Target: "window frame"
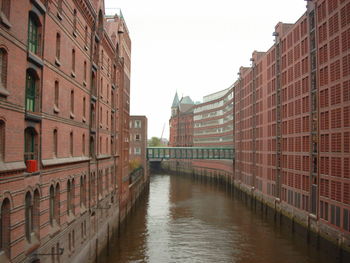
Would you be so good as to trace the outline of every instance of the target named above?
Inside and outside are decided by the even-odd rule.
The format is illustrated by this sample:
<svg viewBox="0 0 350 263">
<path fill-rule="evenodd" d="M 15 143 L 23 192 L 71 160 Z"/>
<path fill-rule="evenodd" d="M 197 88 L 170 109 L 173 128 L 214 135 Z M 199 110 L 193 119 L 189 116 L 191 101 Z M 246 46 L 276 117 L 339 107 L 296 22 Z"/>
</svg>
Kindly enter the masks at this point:
<svg viewBox="0 0 350 263">
<path fill-rule="evenodd" d="M 29 12 L 28 27 L 28 38 L 27 42 L 28 46 L 28 51 L 36 55 L 40 55 L 40 44 L 41 40 L 40 33 L 40 27 L 41 27 L 39 18 L 32 12 Z"/>
<path fill-rule="evenodd" d="M 26 96 L 25 103 L 25 107 L 26 111 L 36 112 L 36 95 L 37 83 L 37 79 L 34 73 L 28 70 L 27 69 L 26 80 L 26 93 L 25 91 Z"/>
</svg>

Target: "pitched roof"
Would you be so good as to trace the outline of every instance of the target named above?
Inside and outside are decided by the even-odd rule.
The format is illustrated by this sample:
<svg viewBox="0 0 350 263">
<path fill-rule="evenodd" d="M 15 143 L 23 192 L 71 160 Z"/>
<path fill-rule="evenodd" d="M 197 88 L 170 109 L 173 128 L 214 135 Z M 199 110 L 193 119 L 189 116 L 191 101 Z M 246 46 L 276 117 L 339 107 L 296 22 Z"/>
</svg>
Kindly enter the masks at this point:
<svg viewBox="0 0 350 263">
<path fill-rule="evenodd" d="M 178 107 L 179 103 L 179 100 L 177 92 L 176 93 L 173 100 L 172 106 L 173 107 L 171 108 Z"/>
</svg>

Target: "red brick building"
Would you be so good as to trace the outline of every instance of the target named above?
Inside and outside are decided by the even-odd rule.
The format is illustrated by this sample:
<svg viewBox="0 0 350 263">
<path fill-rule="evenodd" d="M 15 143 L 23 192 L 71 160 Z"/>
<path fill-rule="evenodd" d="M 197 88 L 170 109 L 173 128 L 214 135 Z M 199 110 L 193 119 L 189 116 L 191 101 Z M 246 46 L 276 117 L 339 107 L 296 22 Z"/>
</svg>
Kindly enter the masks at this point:
<svg viewBox="0 0 350 263">
<path fill-rule="evenodd" d="M 349 140 L 350 129 L 349 82 L 350 49 L 348 44 L 350 39 L 350 0 L 316 0 L 308 1 L 307 10 L 295 24 L 278 23 L 275 28 L 275 44 L 266 52 L 254 52 L 251 59 L 252 67 L 240 69 L 240 77 L 235 86 L 235 144 L 236 154 L 234 175 L 236 184 L 255 196 L 269 203 L 289 217 L 322 236 L 348 250 L 350 242 L 349 234 L 350 226 L 350 175 L 350 159 Z"/>
<path fill-rule="evenodd" d="M 184 161 L 181 165 L 184 171 L 210 176 L 222 175 L 237 187 L 291 219 L 292 222 L 297 222 L 318 235 L 349 251 L 350 241 L 350 61 L 350 0 L 309 0 L 306 11 L 294 24 L 277 23 L 273 34 L 275 42 L 266 52 L 253 51 L 250 67 L 240 67 L 238 80 L 233 84 L 233 112 L 234 129 L 231 139 L 227 145 L 233 145 L 235 149 L 235 160 L 232 173 L 229 167 L 220 161 L 203 160 Z M 218 140 L 222 135 L 216 134 L 218 127 L 215 122 L 217 109 L 200 112 L 202 106 L 210 103 L 197 104 L 194 110 L 194 146 L 223 146 L 222 142 Z M 170 162 L 172 168 L 179 170 L 179 163 Z"/>
<path fill-rule="evenodd" d="M 193 117 L 194 103 L 189 96 L 184 97 L 179 100 L 176 92 L 171 109 L 171 117 L 169 121 L 170 132 L 169 139 L 169 146 L 180 147 L 178 146 L 187 147 L 193 146 Z"/>
<path fill-rule="evenodd" d="M 1 236 L 0 243 L 0 262 L 38 262 L 66 262 L 70 261 L 89 262 L 95 259 L 130 207 L 129 197 L 129 141 L 130 61 L 131 42 L 125 22 L 121 14 L 110 17 L 104 16 L 104 2 L 100 0 L 88 1 L 59 0 L 55 1 L 38 0 L 18 1 L 2 0 L 0 17 L 0 179 Z M 64 253 L 59 255 L 62 248 Z"/>
<path fill-rule="evenodd" d="M 148 174 L 146 153 L 147 149 L 147 144 L 148 140 L 147 133 L 148 125 L 146 116 L 136 116 L 132 115 L 134 116 L 130 116 L 130 149 L 129 156 L 130 162 L 137 160 L 138 164 L 144 169 L 145 174 L 144 176 L 147 181 Z"/>
</svg>

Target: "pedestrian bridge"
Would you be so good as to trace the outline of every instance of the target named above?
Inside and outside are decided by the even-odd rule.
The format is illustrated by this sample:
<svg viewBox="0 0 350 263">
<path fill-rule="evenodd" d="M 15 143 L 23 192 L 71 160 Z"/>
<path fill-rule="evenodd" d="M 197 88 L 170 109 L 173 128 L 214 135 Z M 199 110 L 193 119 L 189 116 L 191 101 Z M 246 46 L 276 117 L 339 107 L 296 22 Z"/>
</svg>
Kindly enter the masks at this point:
<svg viewBox="0 0 350 263">
<path fill-rule="evenodd" d="M 234 159 L 234 148 L 225 147 L 221 148 L 216 147 L 216 148 L 210 147 L 212 148 L 206 147 L 147 147 L 147 159 L 150 161 L 160 161 L 164 159 L 223 159 L 227 159 L 231 160 Z"/>
</svg>

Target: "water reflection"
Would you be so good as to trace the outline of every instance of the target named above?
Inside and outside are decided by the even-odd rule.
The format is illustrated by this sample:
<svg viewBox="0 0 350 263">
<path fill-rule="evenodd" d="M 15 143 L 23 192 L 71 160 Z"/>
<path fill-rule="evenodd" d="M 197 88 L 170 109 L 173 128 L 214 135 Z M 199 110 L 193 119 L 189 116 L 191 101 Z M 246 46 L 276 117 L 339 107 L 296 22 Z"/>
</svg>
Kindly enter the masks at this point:
<svg viewBox="0 0 350 263">
<path fill-rule="evenodd" d="M 332 262 L 330 258 L 321 254 L 311 246 L 307 246 L 305 241 L 297 236 L 282 232 L 280 227 L 277 227 L 258 213 L 254 213 L 239 200 L 232 199 L 228 193 L 216 186 L 205 184 L 179 176 L 157 175 L 151 178 L 150 193 L 138 206 L 127 220 L 126 226 L 121 229 L 119 238 L 114 245 L 108 262 L 241 262 L 249 263 L 258 262 L 285 262 L 289 263 L 302 262 Z"/>
</svg>

